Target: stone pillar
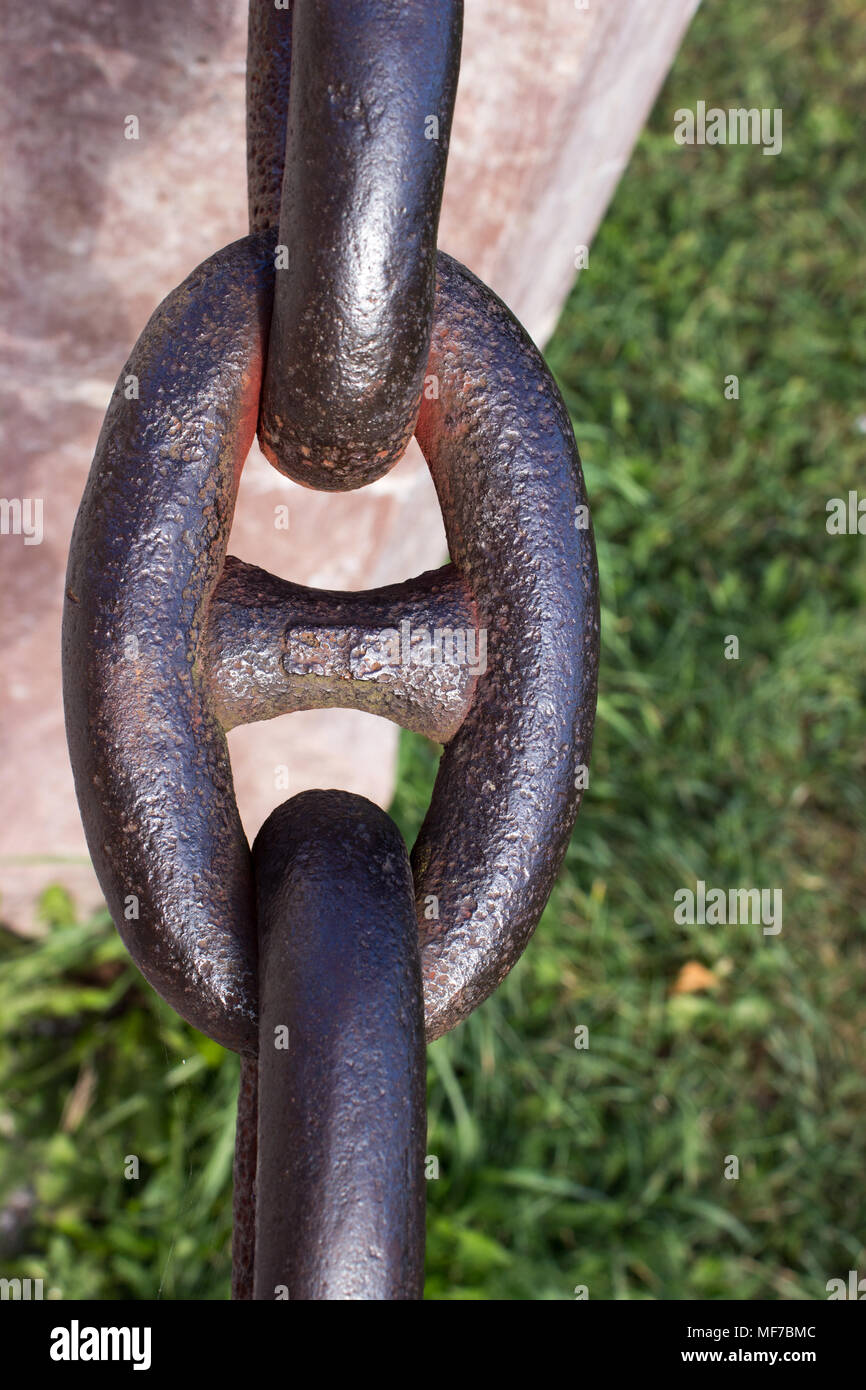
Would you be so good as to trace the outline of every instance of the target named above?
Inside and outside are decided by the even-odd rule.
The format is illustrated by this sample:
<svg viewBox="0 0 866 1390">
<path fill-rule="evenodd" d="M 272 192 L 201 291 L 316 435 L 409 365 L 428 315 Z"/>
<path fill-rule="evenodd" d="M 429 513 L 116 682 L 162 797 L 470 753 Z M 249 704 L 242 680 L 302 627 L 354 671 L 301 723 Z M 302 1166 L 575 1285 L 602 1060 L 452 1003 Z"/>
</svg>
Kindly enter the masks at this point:
<svg viewBox="0 0 866 1390">
<path fill-rule="evenodd" d="M 110 0 L 71 9 L 63 0 L 14 7 L 5 21 L 0 137 L 7 155 L 3 213 L 3 460 L 0 589 L 5 599 L 4 661 L 0 687 L 0 920 L 27 930 L 37 893 L 52 880 L 68 885 L 83 911 L 101 901 L 88 859 L 66 754 L 60 688 L 60 617 L 68 540 L 104 411 L 130 347 L 161 298 L 209 253 L 246 233 L 244 102 L 246 0 Z M 550 335 L 575 273 L 575 247 L 589 244 L 698 1 L 689 0 L 499 0 L 467 0 L 463 55 L 439 241 L 502 296 L 540 344 Z M 396 581 L 442 563 L 445 541 L 436 498 L 416 445 L 388 477 L 362 491 L 342 495 L 308 492 L 276 474 L 255 447 L 245 471 L 229 550 L 279 575 L 312 586 L 355 589 Z M 239 805 L 250 840 L 275 804 L 307 787 L 343 787 L 387 806 L 392 792 L 397 729 L 381 720 L 351 711 L 305 712 L 232 732 L 230 741 Z M 288 504 L 289 530 L 275 528 L 275 508 Z"/>
</svg>

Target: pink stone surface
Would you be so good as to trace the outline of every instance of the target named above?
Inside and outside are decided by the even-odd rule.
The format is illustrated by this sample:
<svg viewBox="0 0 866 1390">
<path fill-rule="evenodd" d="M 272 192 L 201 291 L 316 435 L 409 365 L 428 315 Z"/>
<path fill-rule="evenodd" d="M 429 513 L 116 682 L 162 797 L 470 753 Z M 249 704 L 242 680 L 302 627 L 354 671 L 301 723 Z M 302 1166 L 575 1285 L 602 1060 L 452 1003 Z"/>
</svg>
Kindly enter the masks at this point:
<svg viewBox="0 0 866 1390">
<path fill-rule="evenodd" d="M 50 0 L 12 9 L 4 19 L 0 130 L 5 159 L 2 220 L 2 498 L 42 500 L 43 540 L 31 546 L 22 534 L 0 534 L 0 590 L 4 599 L 4 658 L 0 689 L 0 918 L 28 931 L 38 891 L 54 880 L 68 886 L 82 911 L 101 901 L 84 842 L 66 752 L 60 689 L 60 619 L 68 539 L 106 406 L 127 354 L 157 303 L 205 257 L 246 232 L 244 109 L 246 6 L 241 0 L 97 0 L 86 6 Z M 468 0 L 459 87 L 439 243 L 492 286 L 542 344 L 552 330 L 574 275 L 574 247 L 589 244 L 698 0 L 590 2 L 584 10 L 569 0 Z M 296 582 L 352 590 L 400 580 L 442 562 L 445 542 L 436 497 L 415 444 L 390 476 L 359 492 L 342 495 L 307 492 L 276 474 L 255 447 L 244 473 L 230 548 L 237 555 Z M 353 711 L 301 713 L 233 731 L 230 738 L 238 801 L 250 838 L 276 803 L 302 788 L 342 786 L 387 805 L 392 793 L 397 730 L 386 722 Z M 289 531 L 275 527 L 275 507 L 289 504 Z M 129 115 L 139 118 L 139 140 L 124 138 Z"/>
</svg>

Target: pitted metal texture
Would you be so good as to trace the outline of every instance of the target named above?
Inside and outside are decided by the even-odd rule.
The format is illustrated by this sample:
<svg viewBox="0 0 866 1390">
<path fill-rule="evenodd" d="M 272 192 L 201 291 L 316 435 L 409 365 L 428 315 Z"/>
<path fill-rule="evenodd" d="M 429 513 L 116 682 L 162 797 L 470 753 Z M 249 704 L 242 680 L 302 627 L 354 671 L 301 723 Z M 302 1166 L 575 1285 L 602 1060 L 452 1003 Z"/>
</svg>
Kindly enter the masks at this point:
<svg viewBox="0 0 866 1390">
<path fill-rule="evenodd" d="M 466 715 L 485 656 L 483 642 L 478 636 L 474 602 L 453 566 L 426 573 L 407 583 L 359 593 L 320 591 L 291 584 L 229 555 L 209 611 L 206 664 L 218 717 L 224 729 L 302 709 L 344 707 L 378 714 L 443 744 L 453 736 Z"/>
<path fill-rule="evenodd" d="M 254 1051 L 257 1025 L 257 964 L 250 854 L 235 803 L 228 751 L 202 661 L 210 600 L 222 572 L 241 468 L 253 441 L 272 295 L 271 233 L 230 245 L 200 266 L 155 312 L 122 371 L 102 431 L 74 529 L 67 572 L 63 632 L 65 714 L 71 761 L 90 853 L 113 919 L 131 955 L 152 985 L 183 1017 L 227 1047 Z M 136 378 L 138 397 L 127 399 L 124 382 Z"/>
<path fill-rule="evenodd" d="M 221 714 L 231 724 L 231 674 L 212 664 L 211 617 L 239 672 L 249 602 L 239 604 L 233 635 L 224 630 L 225 601 L 215 603 L 241 467 L 251 442 L 271 287 L 270 236 L 244 239 L 210 259 L 169 298 L 150 322 L 126 367 L 105 424 L 73 538 L 65 616 L 66 694 L 70 747 L 89 845 L 109 906 L 131 953 L 153 984 L 184 1017 L 229 1047 L 255 1049 L 257 1014 L 249 852 L 235 806 Z M 589 760 L 597 665 L 597 590 L 591 529 L 577 524 L 586 501 L 571 429 L 554 383 L 536 350 L 505 307 L 465 269 L 441 255 L 431 362 L 440 394 L 423 409 L 418 432 L 442 503 L 453 564 L 474 605 L 473 633 L 486 633 L 486 670 L 476 677 L 470 711 L 446 748 L 428 815 L 413 853 L 429 1039 L 452 1027 L 488 995 L 519 957 L 545 903 L 579 804 L 575 771 Z M 314 663 L 304 675 L 301 649 L 323 655 L 322 642 L 297 638 L 315 625 L 288 619 L 271 630 L 284 689 L 312 687 L 300 707 L 336 703 L 344 687 L 359 687 L 358 708 L 380 684 Z M 253 624 L 247 667 L 262 670 L 261 630 Z M 418 706 L 403 694 L 408 710 L 392 705 L 389 715 L 412 726 Z M 126 401 L 121 384 L 130 371 L 139 378 L 139 400 Z M 274 710 L 252 681 L 253 718 Z M 227 599 L 240 572 L 234 565 L 224 581 Z M 333 627 L 353 627 L 337 608 Z"/>
<path fill-rule="evenodd" d="M 93 862 L 120 934 L 150 983 L 188 1021 L 242 1056 L 235 1169 L 234 1296 L 241 1299 L 420 1298 L 423 1279 L 424 1038 L 437 1038 L 480 1005 L 518 959 L 544 908 L 586 784 L 598 677 L 598 606 L 595 555 L 579 459 L 564 405 L 539 353 L 504 305 L 466 269 L 436 250 L 436 233 L 459 57 L 461 0 L 298 0 L 286 7 L 250 0 L 247 98 L 250 235 L 208 258 L 156 311 L 123 369 L 107 414 L 71 542 L 63 628 L 64 701 L 75 784 Z M 403 583 L 352 595 L 304 588 L 226 555 L 240 475 L 257 427 L 263 448 L 276 467 L 307 486 L 349 490 L 384 474 L 416 432 L 440 499 L 452 563 Z M 296 710 L 340 706 L 379 714 L 444 745 L 430 806 L 410 859 L 389 816 L 363 799 L 335 791 L 306 792 L 274 811 L 249 851 L 235 802 L 226 733 L 239 724 Z"/>
<path fill-rule="evenodd" d="M 295 0 L 291 44 L 291 73 L 280 211 L 275 301 L 259 431 L 262 450 L 278 469 L 303 485 L 328 490 L 355 489 L 386 473 L 401 457 L 413 433 L 421 398 L 430 340 L 436 272 L 436 238 L 459 65 L 463 0 Z M 250 139 L 252 230 L 271 201 L 278 147 L 267 118 L 283 101 L 285 72 L 268 55 L 254 87 Z M 286 21 L 271 17 L 254 31 L 249 70 L 258 71 L 261 42 Z"/>
</svg>

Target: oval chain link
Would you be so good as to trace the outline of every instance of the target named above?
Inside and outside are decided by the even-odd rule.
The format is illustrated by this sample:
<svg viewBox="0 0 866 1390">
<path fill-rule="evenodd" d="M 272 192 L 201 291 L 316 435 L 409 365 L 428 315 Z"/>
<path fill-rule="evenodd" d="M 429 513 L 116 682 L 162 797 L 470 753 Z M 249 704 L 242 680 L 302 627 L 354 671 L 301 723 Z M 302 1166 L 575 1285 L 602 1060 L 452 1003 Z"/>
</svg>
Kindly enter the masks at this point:
<svg viewBox="0 0 866 1390">
<path fill-rule="evenodd" d="M 234 1297 L 323 1297 L 419 1298 L 423 1266 L 423 1045 L 456 1025 L 488 996 L 521 955 L 546 902 L 576 817 L 591 749 L 598 664 L 598 581 L 582 473 L 566 409 L 540 354 L 501 300 L 435 244 L 460 45 L 461 5 L 297 0 L 294 11 L 251 0 L 247 91 L 250 234 L 210 257 L 156 309 L 120 376 L 100 437 L 71 543 L 64 618 L 64 695 L 70 753 L 89 849 L 116 926 L 147 980 L 186 1020 L 243 1057 L 235 1177 Z M 392 467 L 415 432 L 440 498 L 451 563 L 400 585 L 347 595 L 303 588 L 226 555 L 240 475 L 257 429 L 265 453 L 284 473 L 315 488 L 357 488 Z M 296 710 L 339 706 L 370 711 L 437 740 L 444 749 L 429 810 L 409 860 L 390 818 L 362 798 L 335 792 L 307 792 L 274 811 L 250 852 L 235 802 L 226 733 L 236 725 Z M 325 1095 L 342 1122 L 322 1131 L 319 1108 Z M 368 1168 L 348 1163 L 352 1145 L 367 1152 Z M 140 382 L 135 401 L 122 388 L 130 373 Z"/>
</svg>

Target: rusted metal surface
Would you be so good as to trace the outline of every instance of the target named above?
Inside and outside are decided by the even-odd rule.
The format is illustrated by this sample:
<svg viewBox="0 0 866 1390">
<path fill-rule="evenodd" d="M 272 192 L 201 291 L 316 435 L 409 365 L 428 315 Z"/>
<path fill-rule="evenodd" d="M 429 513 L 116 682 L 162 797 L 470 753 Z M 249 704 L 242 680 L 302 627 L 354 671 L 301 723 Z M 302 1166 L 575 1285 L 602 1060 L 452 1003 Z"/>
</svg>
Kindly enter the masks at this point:
<svg viewBox="0 0 866 1390">
<path fill-rule="evenodd" d="M 450 115 L 459 39 L 459 6 L 309 4 L 298 0 L 293 35 L 258 8 L 250 17 L 251 47 L 273 46 L 250 78 L 250 213 L 259 230 L 210 257 L 158 308 L 122 372 L 104 425 L 71 543 L 64 621 L 64 696 L 70 754 L 89 847 L 113 917 L 134 959 L 160 994 L 201 1031 L 243 1054 L 235 1174 L 234 1294 L 239 1298 L 416 1298 L 423 1279 L 423 1044 L 453 1027 L 486 998 L 520 956 L 546 902 L 577 812 L 592 737 L 598 662 L 597 571 L 581 470 L 566 410 L 539 353 L 504 304 L 465 268 L 441 253 L 432 267 L 444 155 L 427 156 L 417 117 L 437 99 Z M 352 488 L 382 473 L 416 420 L 420 364 L 428 382 L 415 429 L 441 503 L 452 563 L 401 584 L 353 595 L 307 589 L 225 555 L 238 485 L 259 418 L 285 446 L 279 465 L 312 485 Z M 250 852 L 235 805 L 226 731 L 292 710 L 337 706 L 373 711 L 445 745 L 428 814 L 409 861 L 393 823 L 368 801 L 339 792 L 304 793 L 271 815 Z M 297 79 L 291 86 L 280 227 L 273 226 L 281 156 L 278 137 L 290 49 Z M 295 230 L 301 257 L 292 277 L 275 268 L 275 250 Z M 292 422 L 269 403 L 265 375 L 295 410 Z M 320 253 L 328 246 L 337 258 L 328 285 Z M 328 444 L 315 432 L 336 401 Z M 273 1048 L 274 1031 L 285 1027 L 297 1045 Z"/>
<path fill-rule="evenodd" d="M 266 822 L 254 844 L 261 964 L 258 1157 L 254 1299 L 420 1299 L 423 1283 L 425 1191 L 425 1055 L 419 955 L 409 858 L 396 826 L 384 812 L 360 796 L 333 791 L 303 793 L 279 807 Z"/>
<path fill-rule="evenodd" d="M 465 268 L 441 253 L 429 371 L 438 379 L 439 399 L 423 402 L 417 433 L 440 498 L 451 559 L 472 590 L 480 627 L 487 630 L 487 668 L 465 721 L 444 752 L 430 807 L 412 854 L 421 931 L 427 1035 L 429 1040 L 455 1026 L 487 997 L 519 958 L 546 903 L 580 804 L 575 771 L 589 760 L 596 700 L 599 629 L 596 562 L 580 462 L 567 412 L 543 358 L 507 308 Z M 438 901 L 438 921 L 424 914 L 430 896 Z"/>
<path fill-rule="evenodd" d="M 210 680 L 210 603 L 221 576 L 238 477 L 251 440 L 270 288 L 269 235 L 237 242 L 204 264 L 156 313 L 126 367 L 139 378 L 140 399 L 126 401 L 120 380 L 72 539 L 64 636 L 70 747 L 90 850 L 120 932 L 145 975 L 184 1017 L 227 1046 L 254 1051 L 257 1016 L 252 890 L 248 850 L 236 811 L 223 726 L 239 718 L 237 684 L 254 698 L 248 718 L 280 712 L 257 675 L 276 655 L 283 692 L 309 706 L 338 703 L 352 686 L 357 707 L 388 706 L 388 716 L 415 727 L 424 704 L 406 685 L 389 705 L 391 668 L 372 681 L 345 667 L 352 640 L 341 635 L 328 647 L 329 670 L 314 627 L 262 604 L 267 622 L 246 622 L 257 601 L 237 602 L 237 562 L 225 580 L 224 596 L 238 605 L 227 631 L 225 602 L 216 605 L 218 681 Z M 440 397 L 425 403 L 417 431 L 443 505 L 453 564 L 471 593 L 486 643 L 486 670 L 476 677 L 471 709 L 445 751 L 430 809 L 413 853 L 423 964 L 428 1039 L 453 1027 L 488 995 L 519 957 L 546 901 L 579 805 L 574 771 L 589 760 L 597 665 L 597 588 L 591 530 L 575 525 L 586 499 L 570 426 L 556 388 L 539 354 L 502 304 L 463 268 L 441 255 L 431 362 Z M 341 632 L 370 625 L 362 595 L 339 599 L 327 625 Z M 453 604 L 422 610 L 426 624 L 431 611 L 456 616 Z M 314 598 L 322 627 L 328 600 Z M 393 629 L 398 610 L 378 610 Z"/>
<path fill-rule="evenodd" d="M 453 565 L 438 586 L 429 576 L 378 595 L 316 596 L 233 562 L 219 588 L 238 477 L 251 440 L 271 282 L 268 235 L 239 241 L 205 263 L 156 313 L 126 366 L 107 420 L 73 537 L 64 632 L 70 749 L 91 852 L 113 915 L 139 967 L 180 1014 L 228 1047 L 255 1050 L 257 1021 L 255 955 L 249 855 L 234 803 L 224 727 L 289 709 L 348 703 L 448 739 L 428 816 L 413 852 L 429 1039 L 454 1026 L 490 993 L 519 957 L 546 901 L 578 808 L 575 771 L 589 760 L 597 668 L 597 586 L 591 529 L 577 525 L 586 500 L 570 423 L 543 360 L 506 308 L 467 271 L 441 254 L 430 364 L 440 395 L 424 405 L 417 432 L 442 502 Z M 463 616 L 477 656 L 483 632 L 485 672 L 436 666 L 428 694 L 421 693 L 420 666 L 365 668 L 368 655 L 408 617 L 441 629 Z M 127 402 L 121 387 L 128 371 L 139 377 L 140 399 Z M 472 699 L 457 733 L 452 726 Z"/>
<path fill-rule="evenodd" d="M 480 667 L 475 606 L 467 586 L 451 565 L 404 583 L 358 593 L 320 591 L 296 585 L 229 556 L 209 610 L 206 665 L 213 692 L 216 712 L 224 729 L 302 709 L 345 707 L 378 714 L 443 744 L 459 729 L 471 703 Z"/>
<path fill-rule="evenodd" d="M 292 0 L 283 8 L 278 8 L 273 0 L 250 0 L 248 16 L 246 78 L 246 132 L 248 207 L 251 233 L 262 232 L 279 225 L 286 143 L 287 118 L 291 77 L 293 6 Z"/>
<path fill-rule="evenodd" d="M 436 269 L 436 238 L 460 55 L 462 0 L 294 0 L 291 82 L 279 235 L 288 262 L 277 271 L 275 303 L 259 433 L 261 448 L 277 468 L 303 485 L 330 490 L 356 489 L 387 472 L 402 455 L 413 433 L 422 392 L 430 337 Z M 248 55 L 251 70 L 258 64 L 258 47 Z"/>
<path fill-rule="evenodd" d="M 235 805 L 228 752 L 201 663 L 209 602 L 221 574 L 240 471 L 253 439 L 272 292 L 271 237 L 266 235 L 237 242 L 204 262 L 155 312 L 122 372 L 102 432 L 72 537 L 63 616 L 64 698 L 71 763 L 90 852 L 113 919 L 131 955 L 155 989 L 187 1020 L 227 1047 L 255 1051 L 257 1031 L 254 901 L 249 850 Z M 138 380 L 138 398 L 127 399 L 123 385 L 130 374 Z"/>
</svg>

